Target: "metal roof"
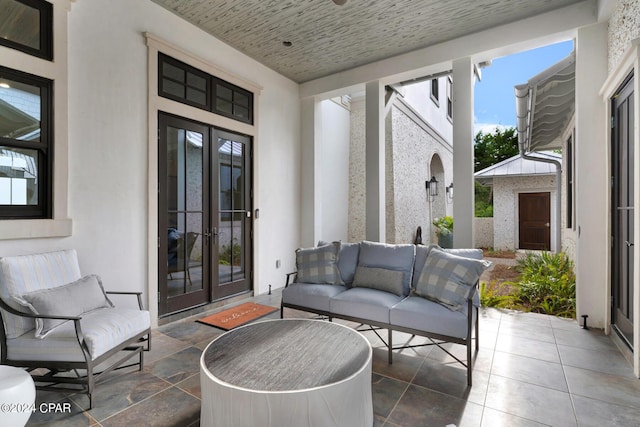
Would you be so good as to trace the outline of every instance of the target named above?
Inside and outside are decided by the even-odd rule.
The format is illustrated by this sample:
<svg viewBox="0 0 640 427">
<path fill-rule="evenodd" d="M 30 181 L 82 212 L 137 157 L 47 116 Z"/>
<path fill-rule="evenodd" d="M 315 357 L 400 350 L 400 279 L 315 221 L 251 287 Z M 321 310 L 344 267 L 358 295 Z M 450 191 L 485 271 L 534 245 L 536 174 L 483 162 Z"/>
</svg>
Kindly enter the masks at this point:
<svg viewBox="0 0 640 427">
<path fill-rule="evenodd" d="M 529 152 L 556 149 L 561 148 L 563 142 L 561 138 L 563 132 L 566 128 L 575 110 L 575 50 L 569 56 L 533 77 L 526 83 L 515 86 L 517 124 L 518 140 L 521 151 Z"/>
<path fill-rule="evenodd" d="M 534 176 L 549 175 L 556 175 L 556 168 L 554 164 L 546 162 L 542 162 L 526 159 L 519 155 L 517 155 L 475 173 L 475 179 L 482 183 L 490 183 L 493 178 L 498 177 Z M 539 152 L 534 155 L 536 157 L 560 161 L 562 160 L 561 154 L 549 151 Z"/>
</svg>

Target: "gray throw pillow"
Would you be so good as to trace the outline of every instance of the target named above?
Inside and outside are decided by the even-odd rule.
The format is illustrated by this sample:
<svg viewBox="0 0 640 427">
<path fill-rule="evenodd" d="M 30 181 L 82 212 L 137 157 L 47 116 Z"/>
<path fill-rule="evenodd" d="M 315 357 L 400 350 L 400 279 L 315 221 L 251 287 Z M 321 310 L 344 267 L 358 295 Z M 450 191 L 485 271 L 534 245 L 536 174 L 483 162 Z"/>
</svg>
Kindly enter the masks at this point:
<svg viewBox="0 0 640 427">
<path fill-rule="evenodd" d="M 409 295 L 415 255 L 415 246 L 412 244 L 386 244 L 377 242 L 363 241 L 360 244 L 360 252 L 358 262 L 358 267 L 367 267 L 380 268 L 389 270 L 400 271 L 403 273 L 403 295 Z"/>
<path fill-rule="evenodd" d="M 35 314 L 64 316 L 75 317 L 99 308 L 114 307 L 106 295 L 99 277 L 95 275 L 88 275 L 72 283 L 53 288 L 40 290 L 24 294 L 19 297 L 13 297 L 16 301 L 30 309 Z M 35 337 L 44 338 L 53 330 L 68 321 L 55 319 L 36 319 L 36 326 Z"/>
<path fill-rule="evenodd" d="M 469 297 L 482 272 L 492 264 L 488 261 L 472 259 L 448 253 L 433 247 L 429 252 L 415 290 L 415 294 L 437 302 L 453 311 L 459 310 Z"/>
<path fill-rule="evenodd" d="M 403 297 L 403 283 L 404 273 L 401 271 L 391 270 L 380 268 L 363 267 L 357 266 L 353 282 L 353 287 L 362 287 L 380 290 L 392 293 Z"/>
<path fill-rule="evenodd" d="M 302 283 L 329 284 L 341 285 L 343 284 L 338 267 L 338 259 L 340 248 L 340 242 L 333 242 L 333 243 L 313 248 L 301 248 L 296 250 L 296 282 Z"/>
</svg>

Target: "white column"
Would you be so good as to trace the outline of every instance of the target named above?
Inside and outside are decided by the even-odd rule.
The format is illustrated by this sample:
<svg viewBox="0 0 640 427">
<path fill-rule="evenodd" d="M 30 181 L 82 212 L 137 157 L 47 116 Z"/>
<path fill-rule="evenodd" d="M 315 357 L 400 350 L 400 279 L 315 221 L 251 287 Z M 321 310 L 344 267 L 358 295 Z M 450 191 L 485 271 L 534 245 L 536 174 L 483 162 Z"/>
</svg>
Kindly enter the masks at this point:
<svg viewBox="0 0 640 427">
<path fill-rule="evenodd" d="M 322 123 L 319 102 L 312 97 L 302 99 L 301 104 L 301 224 L 301 244 L 306 247 L 315 245 L 320 237 L 322 212 L 321 199 L 320 160 L 320 147 Z"/>
<path fill-rule="evenodd" d="M 576 255 L 576 297 L 577 319 L 581 321 L 581 315 L 588 315 L 588 326 L 608 329 L 610 325 L 610 279 L 608 271 L 608 265 L 610 261 L 610 216 L 609 211 L 611 191 L 610 184 L 610 150 L 607 124 L 609 120 L 605 103 L 599 95 L 599 91 L 607 76 L 607 22 L 578 29 L 576 41 L 576 68 L 575 99 L 576 110 L 575 127 L 575 206 L 577 230 Z"/>
<path fill-rule="evenodd" d="M 365 114 L 366 164 L 366 240 L 384 242 L 386 238 L 385 233 L 385 149 L 384 126 L 384 86 L 378 81 L 366 83 Z"/>
<path fill-rule="evenodd" d="M 473 148 L 473 121 L 474 89 L 473 64 L 470 57 L 467 57 L 453 61 L 452 113 L 453 119 L 453 181 L 455 185 L 455 195 L 453 201 L 454 235 L 454 248 L 474 248 L 474 201 Z"/>
</svg>

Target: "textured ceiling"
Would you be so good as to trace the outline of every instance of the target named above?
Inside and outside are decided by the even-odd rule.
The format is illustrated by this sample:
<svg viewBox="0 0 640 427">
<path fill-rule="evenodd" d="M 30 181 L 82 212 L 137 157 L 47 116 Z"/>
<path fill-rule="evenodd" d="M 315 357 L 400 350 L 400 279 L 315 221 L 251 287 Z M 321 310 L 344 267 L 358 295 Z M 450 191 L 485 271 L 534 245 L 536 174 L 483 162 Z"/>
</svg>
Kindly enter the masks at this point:
<svg viewBox="0 0 640 427">
<path fill-rule="evenodd" d="M 577 0 L 350 0 L 343 6 L 337 6 L 330 0 L 152 0 L 231 46 L 295 81 L 300 83 L 397 55 L 556 9 L 579 1 Z M 284 41 L 292 43 L 289 47 L 283 45 Z"/>
</svg>

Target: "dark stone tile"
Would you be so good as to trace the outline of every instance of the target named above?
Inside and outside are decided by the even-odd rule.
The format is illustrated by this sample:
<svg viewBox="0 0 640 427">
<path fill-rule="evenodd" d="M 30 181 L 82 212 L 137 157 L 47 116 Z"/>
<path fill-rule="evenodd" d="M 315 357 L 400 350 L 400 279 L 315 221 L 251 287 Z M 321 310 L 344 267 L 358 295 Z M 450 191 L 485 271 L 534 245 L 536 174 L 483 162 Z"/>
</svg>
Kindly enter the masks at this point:
<svg viewBox="0 0 640 427">
<path fill-rule="evenodd" d="M 190 347 L 186 349 L 164 358 L 145 367 L 145 371 L 149 372 L 158 377 L 175 384 L 192 376 L 200 372 L 200 358 L 202 351 L 194 347 Z"/>
<path fill-rule="evenodd" d="M 206 340 L 212 340 L 226 331 L 204 324 L 189 320 L 184 320 L 166 325 L 159 328 L 160 332 L 178 340 L 192 344 L 196 344 Z"/>
<path fill-rule="evenodd" d="M 170 384 L 147 372 L 143 371 L 125 375 L 115 378 L 106 382 L 97 384 L 93 396 L 93 408 L 88 411 L 89 403 L 87 394 L 78 394 L 73 397 L 74 401 L 91 415 L 96 420 L 100 421 L 157 393 L 170 387 Z"/>
<path fill-rule="evenodd" d="M 484 404 L 488 386 L 489 374 L 481 371 L 473 372 L 473 384 L 470 388 L 467 383 L 467 372 L 465 368 L 458 364 L 453 365 L 449 364 L 444 364 L 432 361 L 427 358 L 417 373 L 412 383 L 428 389 L 481 405 Z"/>
<path fill-rule="evenodd" d="M 452 424 L 457 426 L 466 425 L 475 425 L 479 426 L 482 414 L 482 406 L 414 385 L 410 385 L 389 417 L 386 422 L 403 426 L 445 426 Z"/>
<path fill-rule="evenodd" d="M 200 401 L 194 397 L 174 387 L 172 387 L 147 399 L 142 402 L 127 409 L 101 422 L 102 427 L 141 426 L 157 427 L 182 426 L 195 425 L 199 418 L 200 414 Z"/>
<path fill-rule="evenodd" d="M 406 382 L 410 382 L 414 376 L 424 359 L 424 357 L 416 357 L 393 353 L 393 364 L 388 364 L 388 354 L 386 350 L 387 349 L 377 348 L 373 350 L 373 358 L 372 369 L 374 373 L 393 378 Z"/>
<path fill-rule="evenodd" d="M 162 358 L 184 349 L 190 346 L 190 344 L 167 335 L 158 331 L 152 331 L 151 350 L 144 353 L 144 363 L 146 364 L 154 362 Z"/>
<path fill-rule="evenodd" d="M 200 375 L 199 373 L 194 375 L 183 381 L 179 382 L 176 386 L 188 393 L 200 399 L 201 399 Z"/>
<path fill-rule="evenodd" d="M 69 398 L 65 398 L 54 402 L 48 401 L 38 402 L 36 405 L 36 410 L 29 419 L 26 426 L 67 427 L 76 427 L 97 425 L 97 420 L 95 419 Z M 52 402 L 58 406 L 52 407 L 47 405 Z"/>
<path fill-rule="evenodd" d="M 381 418 L 383 422 L 389 415 L 396 404 L 407 387 L 408 383 L 381 376 L 374 373 L 372 376 L 372 391 L 374 415 Z"/>
</svg>

